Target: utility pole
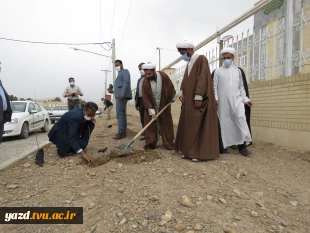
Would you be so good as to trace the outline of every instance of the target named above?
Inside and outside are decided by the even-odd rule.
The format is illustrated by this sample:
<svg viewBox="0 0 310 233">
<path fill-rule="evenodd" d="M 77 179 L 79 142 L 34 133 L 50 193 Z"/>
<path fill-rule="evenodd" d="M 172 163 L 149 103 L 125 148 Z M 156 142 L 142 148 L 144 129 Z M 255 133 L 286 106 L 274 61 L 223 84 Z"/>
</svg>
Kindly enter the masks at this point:
<svg viewBox="0 0 310 233">
<path fill-rule="evenodd" d="M 115 63 L 115 59 L 116 61 L 115 54 L 115 40 L 113 37 L 112 44 L 112 62 L 113 68 L 112 66 L 113 82 L 113 86 L 115 83 L 116 78 Z M 114 116 L 116 116 L 116 107 L 114 107 L 113 110 Z M 115 93 L 114 95 L 114 101 L 115 99 L 116 100 L 115 97 Z M 115 106 L 116 105 L 116 101 L 115 102 Z"/>
<path fill-rule="evenodd" d="M 115 66 L 115 59 L 116 61 L 115 54 L 115 40 L 113 37 L 112 44 L 112 59 L 113 69 L 112 67 L 113 75 L 113 85 L 114 85 L 116 77 Z"/>
<path fill-rule="evenodd" d="M 160 70 L 161 65 L 161 59 L 160 48 L 156 48 L 159 50 L 159 72 L 161 69 Z"/>
<path fill-rule="evenodd" d="M 105 71 L 105 86 L 104 93 L 106 96 L 107 92 L 107 72 L 112 72 L 107 70 L 106 70 L 102 70 L 100 71 Z M 104 98 L 105 98 L 105 97 L 104 96 Z"/>
</svg>

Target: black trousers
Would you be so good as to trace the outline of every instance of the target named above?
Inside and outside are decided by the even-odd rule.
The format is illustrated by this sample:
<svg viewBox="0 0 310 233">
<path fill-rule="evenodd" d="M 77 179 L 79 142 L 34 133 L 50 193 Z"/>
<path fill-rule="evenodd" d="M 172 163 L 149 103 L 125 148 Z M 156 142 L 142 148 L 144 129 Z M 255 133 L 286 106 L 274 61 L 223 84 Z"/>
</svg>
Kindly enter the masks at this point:
<svg viewBox="0 0 310 233">
<path fill-rule="evenodd" d="M 143 102 L 143 98 L 141 97 L 139 97 L 138 102 L 139 111 L 141 124 L 143 129 L 145 125 L 144 124 L 144 112 L 145 110 Z M 144 135 L 145 135 L 145 133 L 141 134 Z"/>
<path fill-rule="evenodd" d="M 0 144 L 1 144 L 4 130 L 4 122 L 0 122 Z"/>
</svg>

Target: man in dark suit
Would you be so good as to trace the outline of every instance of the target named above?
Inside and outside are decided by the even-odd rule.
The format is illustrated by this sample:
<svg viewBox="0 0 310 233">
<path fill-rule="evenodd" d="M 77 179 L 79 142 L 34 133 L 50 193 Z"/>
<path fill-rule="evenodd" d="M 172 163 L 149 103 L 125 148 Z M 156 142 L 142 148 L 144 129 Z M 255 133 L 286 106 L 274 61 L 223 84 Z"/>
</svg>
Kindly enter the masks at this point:
<svg viewBox="0 0 310 233">
<path fill-rule="evenodd" d="M 142 69 L 142 65 L 146 64 L 144 63 L 140 63 L 138 66 L 139 72 L 140 70 L 141 77 L 138 79 L 137 84 L 135 98 L 135 102 L 136 110 L 138 110 L 140 115 L 140 119 L 142 127 L 143 129 L 144 127 L 144 108 L 142 94 L 142 84 L 145 77 L 144 70 Z M 141 141 L 145 140 L 145 132 L 143 132 L 142 136 L 140 139 Z"/>
<path fill-rule="evenodd" d="M 131 85 L 130 78 L 130 74 L 128 70 L 123 68 L 123 64 L 121 60 L 116 60 L 115 63 L 115 69 L 117 70 L 118 74 L 114 84 L 114 91 L 110 89 L 107 91 L 110 93 L 115 93 L 116 105 L 116 111 L 118 123 L 118 133 L 112 139 L 119 140 L 126 137 L 127 123 L 126 109 L 127 101 L 131 99 L 132 99 Z"/>
<path fill-rule="evenodd" d="M 0 145 L 2 141 L 2 139 L 4 128 L 4 124 L 11 121 L 12 112 L 9 99 L 9 95 L 8 94 L 4 88 L 2 84 L 2 82 L 0 79 Z"/>
<path fill-rule="evenodd" d="M 92 102 L 87 102 L 83 108 L 77 108 L 65 113 L 61 118 L 52 128 L 48 135 L 50 141 L 57 146 L 58 156 L 63 157 L 69 153 L 74 153 L 81 154 L 83 158 L 87 160 L 89 164 L 93 162 L 92 157 L 85 152 L 85 148 L 87 147 L 91 134 L 95 126 L 95 114 L 98 109 L 98 105 Z"/>
</svg>

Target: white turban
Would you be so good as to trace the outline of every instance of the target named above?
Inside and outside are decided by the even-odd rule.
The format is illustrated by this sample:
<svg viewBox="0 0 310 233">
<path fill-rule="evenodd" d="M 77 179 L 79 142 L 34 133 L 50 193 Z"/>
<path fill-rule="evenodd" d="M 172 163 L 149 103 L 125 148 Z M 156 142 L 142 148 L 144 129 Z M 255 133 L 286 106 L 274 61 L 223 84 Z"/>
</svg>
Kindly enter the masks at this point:
<svg viewBox="0 0 310 233">
<path fill-rule="evenodd" d="M 185 41 L 177 43 L 176 47 L 177 49 L 184 48 L 189 48 L 193 49 L 194 47 L 194 46 L 193 42 L 187 41 L 185 39 Z"/>
<path fill-rule="evenodd" d="M 222 55 L 226 53 L 230 53 L 230 54 L 234 55 L 236 51 L 235 50 L 234 48 L 228 47 L 223 49 L 222 49 L 220 53 Z"/>
<path fill-rule="evenodd" d="M 150 70 L 155 69 L 156 65 L 156 64 L 149 62 L 147 63 L 143 65 L 142 64 L 142 69 L 145 70 Z"/>
</svg>

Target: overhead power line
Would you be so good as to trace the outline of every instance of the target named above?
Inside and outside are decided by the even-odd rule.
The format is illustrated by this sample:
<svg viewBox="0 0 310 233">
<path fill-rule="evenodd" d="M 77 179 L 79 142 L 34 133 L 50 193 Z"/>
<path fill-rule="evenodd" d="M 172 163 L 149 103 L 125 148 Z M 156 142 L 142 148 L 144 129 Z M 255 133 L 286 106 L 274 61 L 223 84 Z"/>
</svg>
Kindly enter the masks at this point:
<svg viewBox="0 0 310 233">
<path fill-rule="evenodd" d="M 127 23 L 129 16 L 131 8 L 133 1 L 134 0 L 131 0 L 130 6 L 128 12 L 125 24 L 123 30 L 120 41 L 118 47 L 119 49 L 120 47 L 123 36 Z"/>
<path fill-rule="evenodd" d="M 114 8 L 112 20 L 112 23 L 110 35 L 110 41 L 112 38 L 112 33 L 114 25 L 114 20 L 115 12 L 116 4 L 116 0 L 115 1 Z"/>
<path fill-rule="evenodd" d="M 16 42 L 29 43 L 37 44 L 54 45 L 99 45 L 103 46 L 104 45 L 108 46 L 108 49 L 104 48 L 107 50 L 111 50 L 112 46 L 111 42 L 103 42 L 85 43 L 64 43 L 50 42 L 46 42 L 30 41 L 22 40 L 7 38 L 0 38 L 0 40 L 12 41 Z"/>
</svg>

